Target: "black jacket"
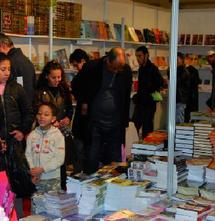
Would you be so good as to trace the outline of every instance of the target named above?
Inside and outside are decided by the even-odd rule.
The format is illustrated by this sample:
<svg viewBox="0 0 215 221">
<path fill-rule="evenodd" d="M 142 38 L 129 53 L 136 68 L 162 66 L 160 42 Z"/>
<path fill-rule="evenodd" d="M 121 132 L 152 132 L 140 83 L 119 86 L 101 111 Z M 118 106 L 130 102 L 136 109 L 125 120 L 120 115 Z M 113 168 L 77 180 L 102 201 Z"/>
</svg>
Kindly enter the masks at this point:
<svg viewBox="0 0 215 221">
<path fill-rule="evenodd" d="M 79 81 L 81 85 L 82 85 L 80 89 L 79 100 L 81 104 L 86 103 L 89 105 L 88 110 L 90 110 L 92 103 L 94 100 L 102 85 L 103 67 L 105 57 L 102 58 L 97 60 L 90 61 L 84 65 L 80 73 L 80 77 Z M 115 84 L 116 84 L 118 99 L 117 99 L 119 102 L 118 106 L 120 107 L 119 113 L 120 111 L 120 118 L 121 116 L 120 123 L 123 129 L 128 126 L 129 118 L 130 97 L 132 81 L 132 73 L 130 67 L 127 65 L 125 65 L 122 71 L 118 72 L 116 75 Z"/>
<path fill-rule="evenodd" d="M 210 98 L 208 99 L 206 103 L 210 109 L 211 108 L 213 110 L 215 110 L 215 63 L 213 64 L 212 65 L 212 90 Z"/>
<path fill-rule="evenodd" d="M 190 83 L 190 74 L 186 68 L 182 65 L 177 67 L 177 84 L 176 99 L 176 103 L 180 103 L 187 104 L 188 100 L 189 102 Z"/>
<path fill-rule="evenodd" d="M 56 93 L 55 95 L 50 87 L 46 87 L 44 88 L 39 89 L 36 91 L 35 108 L 36 112 L 37 110 L 37 108 L 40 103 L 46 102 L 50 102 L 54 104 L 58 109 L 57 121 L 58 120 L 60 120 L 66 117 L 68 117 L 71 121 L 73 113 L 73 108 L 72 103 L 71 94 L 69 90 L 62 87 L 54 88 Z"/>
<path fill-rule="evenodd" d="M 35 94 L 35 88 L 36 78 L 34 66 L 30 60 L 25 56 L 20 48 L 13 48 L 9 51 L 8 56 L 11 61 L 11 73 L 15 79 L 18 77 L 23 77 L 23 86 L 31 102 L 33 101 Z"/>
<path fill-rule="evenodd" d="M 190 79 L 189 96 L 187 104 L 187 109 L 188 107 L 190 111 L 198 111 L 199 101 L 198 85 L 201 83 L 201 79 L 199 77 L 199 73 L 197 69 L 191 65 L 190 64 L 187 68 L 187 69 L 189 73 Z"/>
<path fill-rule="evenodd" d="M 10 132 L 16 129 L 21 131 L 25 134 L 29 133 L 31 129 L 32 123 L 34 119 L 33 110 L 32 112 L 32 107 L 24 90 L 21 85 L 20 85 L 13 80 L 14 81 L 8 81 L 5 88 L 4 94 L 1 98 L 0 103 L 0 119 L 1 137 L 5 137 L 4 136 L 8 137 Z M 6 131 L 5 128 L 5 124 L 6 126 Z"/>
<path fill-rule="evenodd" d="M 138 81 L 138 88 L 136 98 L 134 102 L 138 105 L 144 106 L 148 106 L 155 105 L 156 102 L 155 101 L 154 102 L 151 94 L 155 92 L 156 91 L 160 91 L 160 90 L 163 86 L 163 79 L 157 67 L 149 60 L 148 60 L 145 66 L 140 66 L 139 70 Z"/>
</svg>

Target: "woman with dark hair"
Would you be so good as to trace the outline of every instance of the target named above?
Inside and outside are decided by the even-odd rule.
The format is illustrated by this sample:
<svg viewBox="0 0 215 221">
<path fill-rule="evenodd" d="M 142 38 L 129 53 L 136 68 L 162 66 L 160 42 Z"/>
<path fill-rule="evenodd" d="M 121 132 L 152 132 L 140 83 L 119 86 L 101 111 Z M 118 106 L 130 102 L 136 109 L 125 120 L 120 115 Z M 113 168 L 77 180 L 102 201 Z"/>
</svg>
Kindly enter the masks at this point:
<svg viewBox="0 0 215 221">
<path fill-rule="evenodd" d="M 58 112 L 56 120 L 53 125 L 59 128 L 65 137 L 65 162 L 61 169 L 61 188 L 64 189 L 66 188 L 66 164 L 71 161 L 71 142 L 72 142 L 70 134 L 70 124 L 73 114 L 73 110 L 71 94 L 68 86 L 65 79 L 65 75 L 64 71 L 59 63 L 53 60 L 46 64 L 38 80 L 37 85 L 36 94 L 35 107 L 37 108 L 40 103 L 46 102 L 50 102 L 54 104 L 57 108 Z"/>
</svg>

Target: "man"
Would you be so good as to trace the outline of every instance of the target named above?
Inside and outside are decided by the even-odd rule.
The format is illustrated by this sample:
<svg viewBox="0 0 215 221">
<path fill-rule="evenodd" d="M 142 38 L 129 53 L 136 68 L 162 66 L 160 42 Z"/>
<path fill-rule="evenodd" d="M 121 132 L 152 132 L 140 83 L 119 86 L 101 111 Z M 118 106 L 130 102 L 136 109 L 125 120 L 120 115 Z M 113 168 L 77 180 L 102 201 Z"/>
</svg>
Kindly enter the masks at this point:
<svg viewBox="0 0 215 221">
<path fill-rule="evenodd" d="M 177 79 L 176 98 L 176 123 L 184 123 L 185 121 L 185 111 L 186 105 L 189 101 L 190 91 L 190 75 L 188 71 L 185 66 L 184 59 L 184 55 L 180 52 L 178 52 L 177 57 Z"/>
<path fill-rule="evenodd" d="M 185 73 L 189 78 L 189 87 L 187 84 L 188 90 L 188 94 L 185 111 L 184 114 L 184 120 L 185 122 L 189 122 L 190 120 L 190 113 L 196 111 L 198 111 L 199 96 L 198 93 L 198 86 L 201 82 L 201 80 L 199 77 L 199 73 L 197 69 L 191 65 L 190 65 L 186 67 L 185 64 L 185 60 L 184 55 L 180 52 L 178 52 L 177 57 L 177 63 L 179 71 L 180 73 L 180 69 L 181 71 L 185 68 L 187 69 L 184 71 L 189 73 Z M 188 82 L 185 81 L 184 83 L 188 84 Z M 179 77 L 182 75 L 179 73 L 180 75 Z M 185 95 L 182 96 L 186 96 L 186 93 Z M 186 88 L 186 85 L 185 86 Z"/>
<path fill-rule="evenodd" d="M 129 117 L 129 112 L 130 96 L 132 80 L 132 75 L 130 67 L 125 64 L 125 54 L 123 48 L 112 48 L 106 57 L 96 60 L 90 61 L 83 66 L 81 73 L 83 85 L 81 95 L 82 104 L 81 111 L 82 114 L 88 114 L 89 118 L 89 138 L 88 142 L 89 146 L 87 157 L 88 162 L 87 173 L 93 173 L 97 171 L 99 164 L 99 159 L 103 159 L 103 164 L 108 164 L 113 161 L 117 162 L 121 161 L 121 145 L 124 143 L 125 129 L 128 125 Z"/>
<path fill-rule="evenodd" d="M 153 127 L 154 115 L 156 111 L 156 102 L 153 98 L 153 96 L 152 96 L 154 92 L 159 92 L 163 85 L 163 79 L 157 67 L 151 62 L 149 58 L 149 54 L 148 49 L 144 46 L 142 46 L 136 49 L 136 56 L 139 66 L 138 84 L 138 88 L 136 96 L 134 98 L 135 107 L 133 119 L 136 128 L 140 138 L 145 138 L 149 133 L 153 131 Z M 142 126 L 142 135 L 140 135 L 140 131 L 139 131 Z"/>
<path fill-rule="evenodd" d="M 214 50 L 210 50 L 209 52 L 208 50 L 207 59 L 208 63 L 211 65 L 212 69 L 212 90 L 211 95 L 208 101 L 206 102 L 209 107 L 212 111 L 215 111 L 215 52 Z"/>
<path fill-rule="evenodd" d="M 25 56 L 20 48 L 15 48 L 11 38 L 2 33 L 0 33 L 0 52 L 7 54 L 11 61 L 11 73 L 13 77 L 17 79 L 19 83 L 23 82 L 23 86 L 31 102 L 34 100 L 34 95 L 36 78 L 34 66 L 30 60 Z"/>
<path fill-rule="evenodd" d="M 88 115 L 84 114 L 81 113 L 81 106 L 82 106 L 80 94 L 82 85 L 80 73 L 84 64 L 89 61 L 89 57 L 85 51 L 81 49 L 76 49 L 70 56 L 70 62 L 74 68 L 76 68 L 78 72 L 76 76 L 74 78 L 71 83 L 72 93 L 75 98 L 77 103 L 76 108 L 75 115 L 73 120 L 72 129 L 74 137 L 73 141 L 74 145 L 74 148 L 73 155 L 75 155 L 74 159 L 74 173 L 78 173 L 84 170 L 84 163 L 86 160 L 86 141 L 88 130 L 87 132 L 88 126 Z"/>
</svg>

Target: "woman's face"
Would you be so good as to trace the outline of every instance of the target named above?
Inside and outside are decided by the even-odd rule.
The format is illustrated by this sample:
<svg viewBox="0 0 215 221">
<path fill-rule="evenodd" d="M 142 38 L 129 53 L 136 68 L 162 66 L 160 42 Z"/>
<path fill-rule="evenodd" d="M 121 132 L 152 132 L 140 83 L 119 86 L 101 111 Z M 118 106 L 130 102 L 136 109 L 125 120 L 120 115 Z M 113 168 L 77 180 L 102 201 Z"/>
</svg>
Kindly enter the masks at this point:
<svg viewBox="0 0 215 221">
<path fill-rule="evenodd" d="M 62 79 L 62 73 L 61 69 L 56 69 L 58 70 L 51 70 L 49 75 L 47 76 L 48 84 L 50 87 L 58 87 Z"/>
<path fill-rule="evenodd" d="M 1 62 L 0 63 L 0 83 L 6 83 L 10 76 L 10 71 L 11 65 L 10 67 L 10 62 L 9 60 L 5 60 Z"/>
</svg>

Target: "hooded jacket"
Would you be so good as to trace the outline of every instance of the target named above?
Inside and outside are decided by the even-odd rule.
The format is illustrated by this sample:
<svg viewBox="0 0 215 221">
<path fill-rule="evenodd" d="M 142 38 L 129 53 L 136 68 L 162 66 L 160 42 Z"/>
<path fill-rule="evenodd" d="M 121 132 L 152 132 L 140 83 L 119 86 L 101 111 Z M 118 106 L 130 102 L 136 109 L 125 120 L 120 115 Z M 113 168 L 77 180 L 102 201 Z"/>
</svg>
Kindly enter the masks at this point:
<svg viewBox="0 0 215 221">
<path fill-rule="evenodd" d="M 26 149 L 25 154 L 30 166 L 30 168 L 39 167 L 43 167 L 43 168 L 45 172 L 41 175 L 41 180 L 46 180 L 60 177 L 60 166 L 63 165 L 65 156 L 65 144 L 64 137 L 58 128 L 51 126 L 51 128 L 47 130 L 43 130 L 39 127 L 35 127 L 37 128 L 31 132 L 27 138 L 27 145 Z"/>
</svg>

